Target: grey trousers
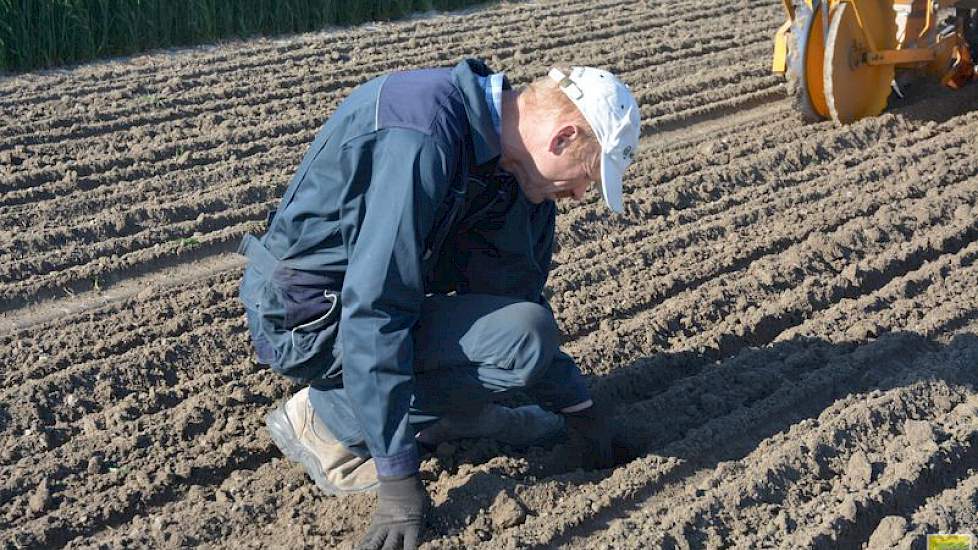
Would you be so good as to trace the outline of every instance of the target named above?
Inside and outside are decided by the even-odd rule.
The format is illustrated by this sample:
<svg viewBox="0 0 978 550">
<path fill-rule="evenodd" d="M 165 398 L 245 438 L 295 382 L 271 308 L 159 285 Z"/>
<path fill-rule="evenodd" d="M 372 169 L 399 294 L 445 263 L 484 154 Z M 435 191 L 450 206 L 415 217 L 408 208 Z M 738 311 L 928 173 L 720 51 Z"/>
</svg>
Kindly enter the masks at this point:
<svg viewBox="0 0 978 550">
<path fill-rule="evenodd" d="M 468 294 L 455 296 L 429 296 L 423 303 L 421 317 L 414 331 L 414 393 L 410 414 L 411 425 L 417 432 L 446 415 L 476 414 L 487 404 L 517 390 L 524 391 L 545 410 L 556 411 L 587 401 L 590 396 L 574 360 L 560 350 L 558 330 L 552 312 L 540 304 L 499 296 Z M 342 385 L 332 388 L 310 388 L 310 401 L 318 416 L 338 440 L 354 452 L 363 456 L 368 456 L 361 429 L 353 413 L 354 407 Z"/>
</svg>

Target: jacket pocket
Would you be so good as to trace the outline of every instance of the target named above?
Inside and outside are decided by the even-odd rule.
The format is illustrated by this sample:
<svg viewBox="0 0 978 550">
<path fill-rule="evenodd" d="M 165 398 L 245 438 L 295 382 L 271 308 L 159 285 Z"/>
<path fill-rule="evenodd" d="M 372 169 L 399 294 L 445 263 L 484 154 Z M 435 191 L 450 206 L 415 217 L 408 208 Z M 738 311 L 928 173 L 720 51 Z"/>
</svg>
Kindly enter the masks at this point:
<svg viewBox="0 0 978 550">
<path fill-rule="evenodd" d="M 324 343 L 323 339 L 330 335 L 334 335 L 335 327 L 339 319 L 340 306 L 338 294 L 334 292 L 324 291 L 323 297 L 328 307 L 322 315 L 306 322 L 295 326 L 290 329 L 291 345 L 299 359 L 310 358 L 317 353 Z"/>
<path fill-rule="evenodd" d="M 337 337 L 341 306 L 338 292 L 320 289 L 312 291 L 310 286 L 295 286 L 288 284 L 295 281 L 288 277 L 284 281 L 274 275 L 269 279 L 265 279 L 255 270 L 247 270 L 241 286 L 242 296 L 248 316 L 249 329 L 259 362 L 269 365 L 272 370 L 298 383 L 305 384 L 316 378 L 329 375 L 340 368 L 338 354 L 334 352 L 334 345 Z"/>
</svg>

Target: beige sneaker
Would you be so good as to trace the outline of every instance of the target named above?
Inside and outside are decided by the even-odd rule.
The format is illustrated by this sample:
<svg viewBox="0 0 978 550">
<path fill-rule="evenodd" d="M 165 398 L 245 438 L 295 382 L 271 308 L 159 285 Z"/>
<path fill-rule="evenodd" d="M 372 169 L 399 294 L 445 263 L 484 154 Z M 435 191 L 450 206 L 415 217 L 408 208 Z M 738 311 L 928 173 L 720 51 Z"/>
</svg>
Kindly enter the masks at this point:
<svg viewBox="0 0 978 550">
<path fill-rule="evenodd" d="M 274 442 L 287 458 L 302 465 L 318 487 L 327 493 L 333 495 L 371 491 L 379 484 L 373 458 L 364 459 L 351 452 L 334 437 L 317 417 L 308 397 L 309 389 L 305 388 L 266 415 L 266 425 Z"/>
</svg>

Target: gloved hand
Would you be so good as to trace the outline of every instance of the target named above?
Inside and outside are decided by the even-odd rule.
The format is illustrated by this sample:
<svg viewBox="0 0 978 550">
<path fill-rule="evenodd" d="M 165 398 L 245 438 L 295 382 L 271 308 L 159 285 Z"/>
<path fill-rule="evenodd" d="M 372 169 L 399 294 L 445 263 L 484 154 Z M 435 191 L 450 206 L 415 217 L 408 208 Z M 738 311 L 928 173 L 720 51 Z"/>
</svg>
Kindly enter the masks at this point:
<svg viewBox="0 0 978 550">
<path fill-rule="evenodd" d="M 613 444 L 615 431 L 610 422 L 611 411 L 606 407 L 596 402 L 591 407 L 577 412 L 564 414 L 567 427 L 569 431 L 571 444 L 580 447 L 583 455 L 585 469 L 606 469 L 616 465 L 616 452 Z"/>
<path fill-rule="evenodd" d="M 416 550 L 422 533 L 429 506 L 429 499 L 418 474 L 402 478 L 381 478 L 377 492 L 379 497 L 378 505 L 372 517 L 370 527 L 358 547 L 361 550 Z"/>
</svg>

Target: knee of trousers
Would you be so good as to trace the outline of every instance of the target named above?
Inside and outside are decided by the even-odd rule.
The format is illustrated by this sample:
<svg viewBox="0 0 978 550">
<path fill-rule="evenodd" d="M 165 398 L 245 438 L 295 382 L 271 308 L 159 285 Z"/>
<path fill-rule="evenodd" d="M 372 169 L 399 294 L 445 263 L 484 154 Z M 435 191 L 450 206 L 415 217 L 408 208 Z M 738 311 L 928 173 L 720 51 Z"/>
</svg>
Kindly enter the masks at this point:
<svg viewBox="0 0 978 550">
<path fill-rule="evenodd" d="M 551 365 L 559 343 L 559 332 L 554 317 L 549 310 L 537 304 L 527 302 L 509 305 L 503 328 L 511 344 L 510 366 L 513 375 L 512 380 L 516 387 L 528 387 L 535 383 Z"/>
</svg>

